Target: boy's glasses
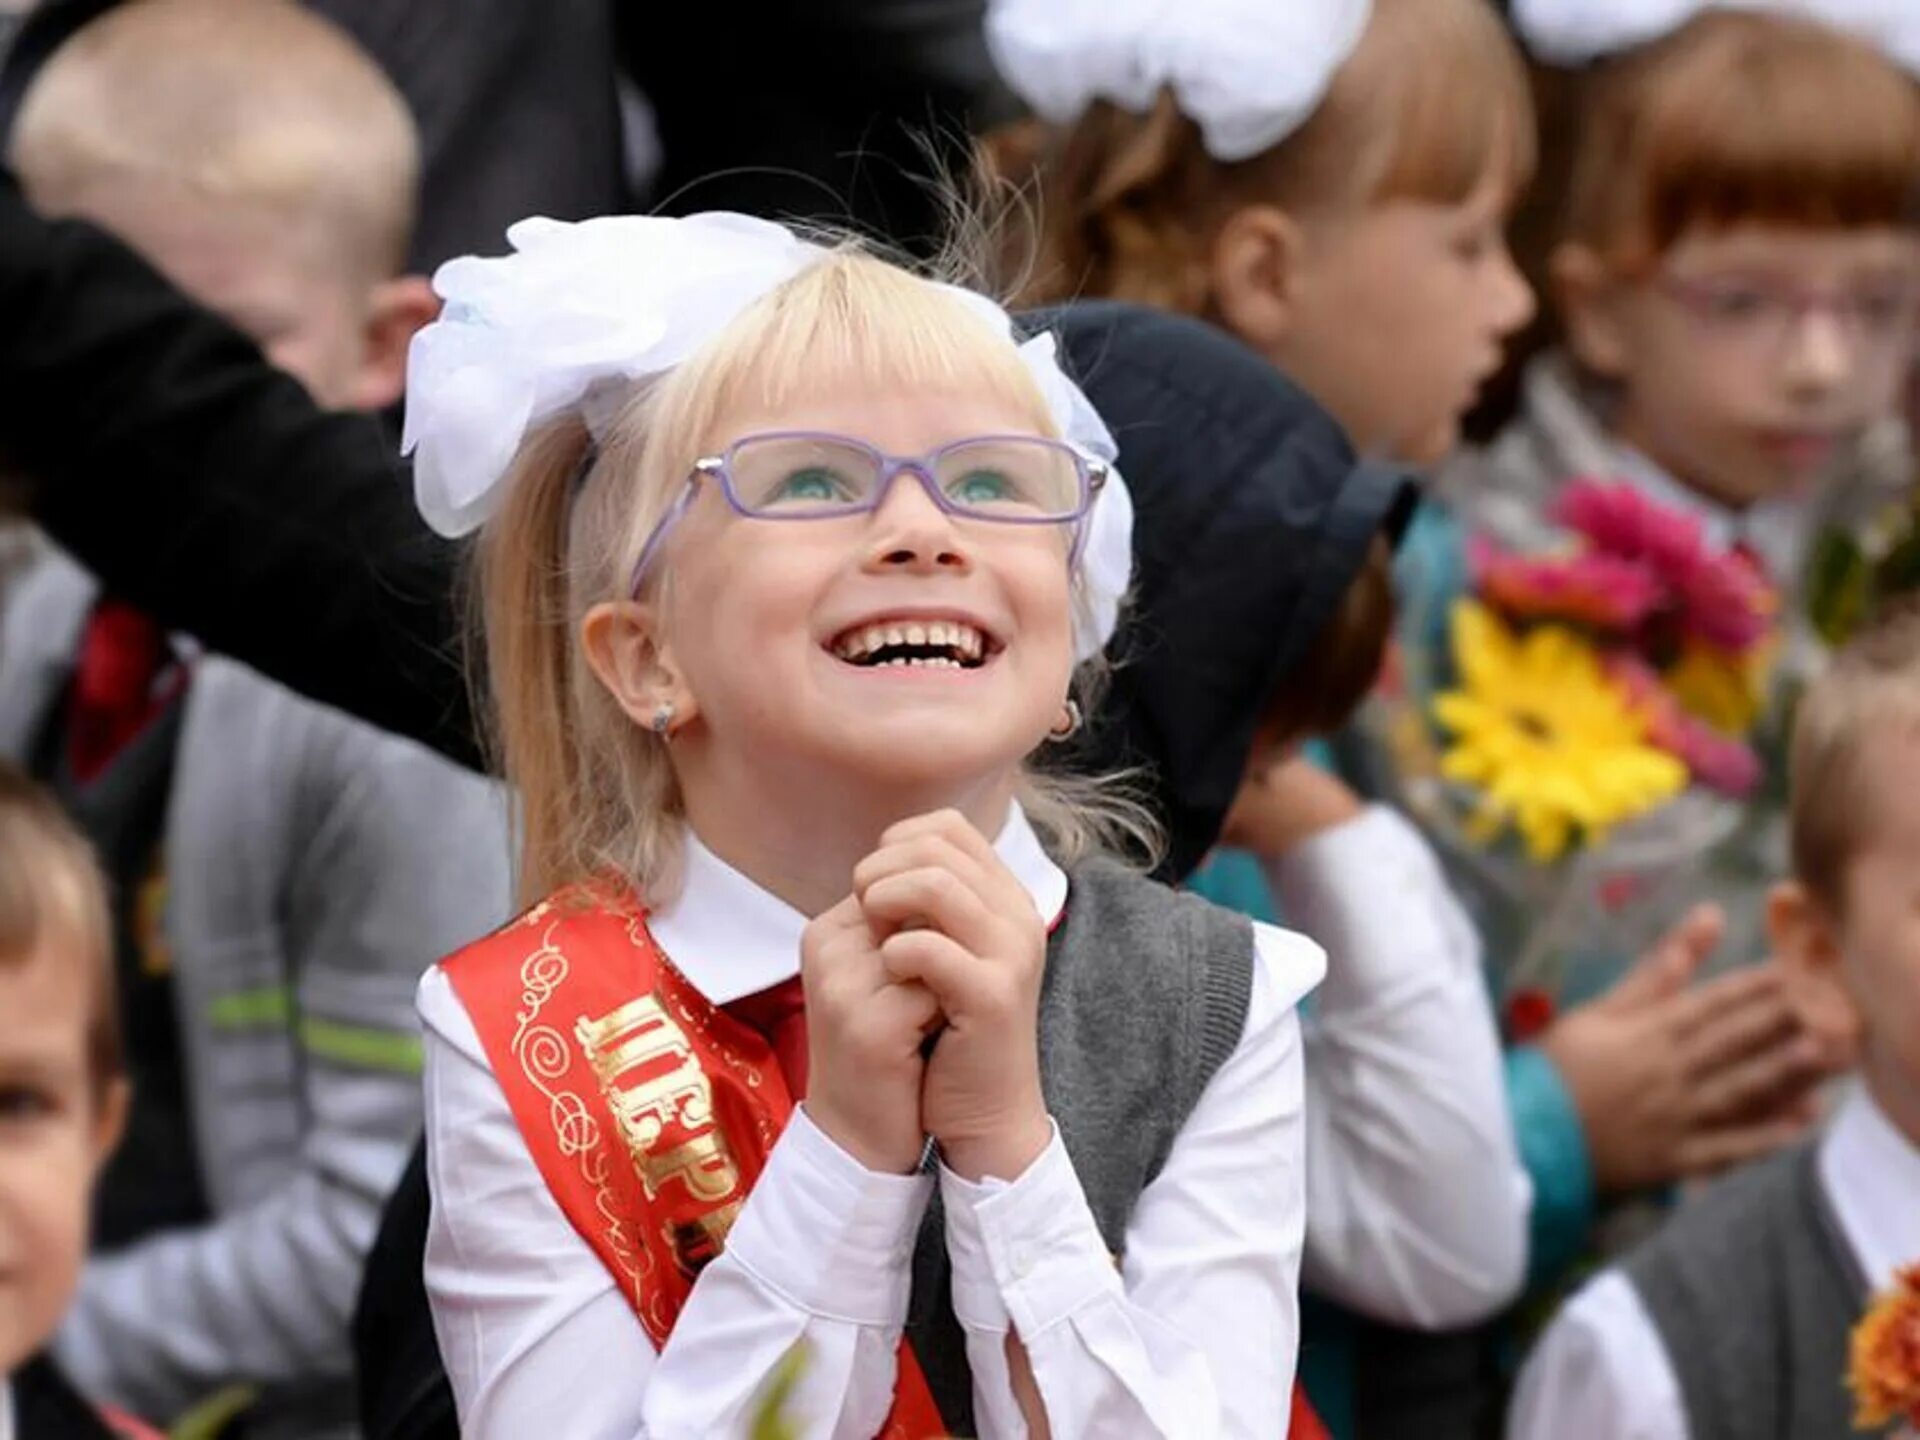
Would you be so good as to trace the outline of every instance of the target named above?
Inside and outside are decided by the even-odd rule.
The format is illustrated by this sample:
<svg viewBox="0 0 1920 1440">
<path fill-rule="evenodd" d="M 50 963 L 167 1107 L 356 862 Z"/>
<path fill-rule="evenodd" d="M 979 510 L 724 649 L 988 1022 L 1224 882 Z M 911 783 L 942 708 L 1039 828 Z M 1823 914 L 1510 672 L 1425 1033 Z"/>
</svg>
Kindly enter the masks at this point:
<svg viewBox="0 0 1920 1440">
<path fill-rule="evenodd" d="M 1812 315 L 1830 316 L 1852 343 L 1880 352 L 1890 351 L 1913 339 L 1920 300 L 1912 286 L 1895 283 L 1832 292 L 1748 281 L 1697 279 L 1669 274 L 1662 277 L 1659 286 L 1714 337 L 1776 355 L 1784 352 Z"/>
<path fill-rule="evenodd" d="M 714 480 L 735 513 L 750 518 L 785 521 L 823 520 L 876 511 L 900 474 L 912 474 L 938 508 L 949 515 L 999 524 L 1060 526 L 1084 519 L 1108 474 L 1106 465 L 1061 442 L 1030 436 L 981 436 L 955 441 L 919 457 L 890 456 L 857 439 L 828 433 L 795 431 L 752 434 L 695 463 L 684 488 L 649 536 L 634 569 L 629 593 L 636 596 L 669 529 L 687 512 L 703 480 Z"/>
</svg>

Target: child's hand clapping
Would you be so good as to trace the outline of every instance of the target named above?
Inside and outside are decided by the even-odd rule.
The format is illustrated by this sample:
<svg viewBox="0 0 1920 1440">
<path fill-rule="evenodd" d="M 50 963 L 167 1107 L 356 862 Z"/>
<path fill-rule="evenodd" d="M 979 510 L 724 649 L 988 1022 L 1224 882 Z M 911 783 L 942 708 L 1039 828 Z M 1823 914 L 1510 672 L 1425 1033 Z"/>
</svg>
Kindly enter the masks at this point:
<svg viewBox="0 0 1920 1440">
<path fill-rule="evenodd" d="M 947 810 L 901 822 L 884 833 L 880 847 L 854 870 L 854 892 L 887 973 L 903 985 L 931 990 L 947 1023 L 927 1064 L 919 1112 L 926 1131 L 939 1142 L 946 1165 L 965 1178 L 1017 1178 L 1046 1149 L 1052 1129 L 1040 1086 L 1037 1029 L 1047 930 L 1030 897 L 983 836 L 958 812 Z"/>
</svg>

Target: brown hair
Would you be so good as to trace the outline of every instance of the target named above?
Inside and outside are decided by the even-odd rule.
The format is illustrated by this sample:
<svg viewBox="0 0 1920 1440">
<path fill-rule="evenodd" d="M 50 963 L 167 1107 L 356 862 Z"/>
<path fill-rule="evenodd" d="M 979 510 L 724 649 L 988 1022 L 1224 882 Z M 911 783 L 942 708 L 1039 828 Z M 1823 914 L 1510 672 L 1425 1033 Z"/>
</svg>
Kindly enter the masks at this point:
<svg viewBox="0 0 1920 1440">
<path fill-rule="evenodd" d="M 100 1097 L 124 1069 L 112 977 L 112 933 L 105 887 L 91 848 L 52 798 L 11 763 L 0 761 L 0 965 L 29 963 L 46 944 L 71 946 L 92 975 L 88 1043 L 89 1070 Z"/>
<path fill-rule="evenodd" d="M 1300 662 L 1290 671 L 1284 688 L 1269 707 L 1261 729 L 1278 743 L 1295 744 L 1336 732 L 1353 714 L 1371 690 L 1383 666 L 1395 616 L 1390 547 L 1384 536 L 1375 536 L 1361 567 Z"/>
<path fill-rule="evenodd" d="M 391 278 L 403 265 L 414 221 L 420 162 L 417 131 L 403 98 L 376 63 L 339 26 L 289 0 L 139 0 L 92 20 L 52 54 L 25 93 L 8 147 L 9 157 L 39 207 L 67 211 L 84 188 L 136 179 L 162 182 L 177 189 L 186 203 L 205 195 L 270 205 L 321 227 L 326 249 L 375 279 Z"/>
<path fill-rule="evenodd" d="M 515 461 L 501 509 L 486 525 L 478 552 L 477 591 L 496 752 L 520 804 L 522 897 L 530 901 L 609 871 L 630 877 L 655 904 L 672 894 L 684 810 L 664 741 L 637 726 L 593 675 L 576 640 L 589 607 L 622 594 L 642 547 L 732 404 L 776 408 L 811 386 L 897 381 L 985 390 L 1028 415 L 1040 433 L 1056 434 L 1045 397 L 1011 341 L 946 287 L 849 245 L 832 252 L 751 306 L 695 355 L 662 377 L 638 384 L 603 443 L 593 446 L 577 418 L 552 422 L 527 439 Z M 1026 775 L 1019 796 L 1029 816 L 1063 861 L 1095 848 L 1151 857 L 1158 839 L 1141 808 L 1085 779 Z M 649 587 L 671 587 L 670 553 L 664 551 Z"/>
<path fill-rule="evenodd" d="M 1588 246 L 1609 264 L 1629 274 L 1651 265 L 1690 228 L 1759 220 L 1795 226 L 1852 227 L 1911 224 L 1920 183 L 1920 88 L 1871 45 L 1818 23 L 1781 16 L 1722 11 L 1703 15 L 1662 40 L 1608 61 L 1582 81 L 1574 152 L 1559 238 Z"/>
<path fill-rule="evenodd" d="M 1834 913 L 1840 913 L 1846 867 L 1885 799 L 1875 800 L 1872 770 L 1877 758 L 1872 737 L 1897 733 L 1910 741 L 1920 740 L 1920 604 L 1910 600 L 1896 606 L 1846 646 L 1804 695 L 1795 717 L 1790 766 L 1792 860 L 1796 876 Z"/>
<path fill-rule="evenodd" d="M 1406 198 L 1452 204 L 1468 197 L 1502 156 L 1516 190 L 1532 170 L 1534 137 L 1531 99 L 1522 58 L 1486 0 L 1377 0 L 1368 29 L 1312 117 L 1279 144 L 1245 161 L 1221 162 L 1208 155 L 1198 128 L 1168 91 L 1142 116 L 1098 100 L 1072 125 L 1057 129 L 1029 121 L 1000 132 L 982 147 L 981 168 L 987 183 L 1015 189 L 1029 222 L 1006 244 L 1005 268 L 1026 273 L 1013 287 L 1021 304 L 1049 303 L 1084 295 L 1130 300 L 1203 316 L 1213 313 L 1208 256 L 1223 223 L 1246 205 L 1273 204 L 1294 212 Z"/>
</svg>

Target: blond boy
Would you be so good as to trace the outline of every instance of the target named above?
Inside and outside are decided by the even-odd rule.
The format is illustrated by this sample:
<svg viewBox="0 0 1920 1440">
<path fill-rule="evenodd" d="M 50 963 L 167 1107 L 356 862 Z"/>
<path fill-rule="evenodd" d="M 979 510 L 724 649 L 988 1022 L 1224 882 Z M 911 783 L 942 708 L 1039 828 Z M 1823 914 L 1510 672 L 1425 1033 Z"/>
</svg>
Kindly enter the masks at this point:
<svg viewBox="0 0 1920 1440">
<path fill-rule="evenodd" d="M 1791 809 L 1794 878 L 1774 889 L 1767 919 L 1775 948 L 1806 984 L 1856 1012 L 1864 1034 L 1860 1079 L 1819 1141 L 1735 1175 L 1683 1210 L 1667 1229 L 1577 1296 L 1545 1336 L 1522 1377 L 1509 1434 L 1515 1440 L 1567 1436 L 1591 1440 L 1704 1440 L 1724 1436 L 1753 1440 L 1840 1440 L 1854 1433 L 1845 1385 L 1848 1333 L 1874 1291 L 1891 1287 L 1894 1268 L 1920 1259 L 1920 804 L 1920 611 L 1909 608 L 1856 640 L 1814 684 L 1797 714 L 1792 750 Z"/>
<path fill-rule="evenodd" d="M 127 1141 L 100 1185 L 98 1243 L 55 1351 L 81 1389 L 167 1422 L 229 1396 L 249 1397 L 248 1437 L 351 1435 L 348 1319 L 381 1203 L 420 1127 L 419 1048 L 409 1002 L 420 969 L 503 918 L 509 902 L 508 846 L 497 792 L 421 749 L 303 700 L 223 657 L 200 655 L 55 555 L 11 597 L 0 635 L 0 751 L 21 758 L 83 824 L 114 881 L 116 964 L 135 1088 Z M 193 296 L 238 324 L 328 407 L 380 409 L 400 396 L 408 341 L 434 305 L 422 279 L 397 275 L 412 222 L 418 147 L 403 103 L 374 66 L 330 25 L 285 0 L 137 0 L 92 23 L 49 59 L 24 98 L 9 155 L 35 205 L 112 228 Z M 113 396 L 100 396 L 100 424 L 113 424 Z"/>
</svg>

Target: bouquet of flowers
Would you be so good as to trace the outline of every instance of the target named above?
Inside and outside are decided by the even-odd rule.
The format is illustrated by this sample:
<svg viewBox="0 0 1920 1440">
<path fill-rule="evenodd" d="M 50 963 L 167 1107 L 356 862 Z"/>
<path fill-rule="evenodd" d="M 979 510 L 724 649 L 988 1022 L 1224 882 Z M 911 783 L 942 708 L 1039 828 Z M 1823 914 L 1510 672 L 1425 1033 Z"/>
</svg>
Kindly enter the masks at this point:
<svg viewBox="0 0 1920 1440">
<path fill-rule="evenodd" d="M 1553 517 L 1570 535 L 1565 549 L 1544 556 L 1509 553 L 1482 538 L 1471 543 L 1474 593 L 1457 601 L 1450 620 L 1456 686 L 1432 698 L 1431 716 L 1446 737 L 1440 775 L 1473 793 L 1469 835 L 1486 844 L 1513 829 L 1534 861 L 1554 861 L 1571 847 L 1598 845 L 1618 826 L 1658 808 L 1693 784 L 1743 800 L 1761 779 L 1761 764 L 1747 738 L 1763 702 L 1778 596 L 1758 565 L 1737 549 L 1717 550 L 1706 542 L 1699 522 L 1658 505 L 1630 486 L 1582 480 L 1563 491 Z"/>
<path fill-rule="evenodd" d="M 1385 685 L 1386 740 L 1406 803 L 1446 844 L 1457 878 L 1467 884 L 1512 1005 L 1548 1014 L 1567 994 L 1600 988 L 1693 899 L 1703 898 L 1699 860 L 1739 834 L 1748 802 L 1769 775 L 1755 743 L 1769 708 L 1782 598 L 1760 564 L 1741 547 L 1714 545 L 1697 518 L 1657 502 L 1630 484 L 1581 479 L 1561 489 L 1548 516 L 1555 539 L 1546 550 L 1514 551 L 1482 536 L 1465 544 L 1469 585 L 1427 631 L 1432 641 Z"/>
</svg>

